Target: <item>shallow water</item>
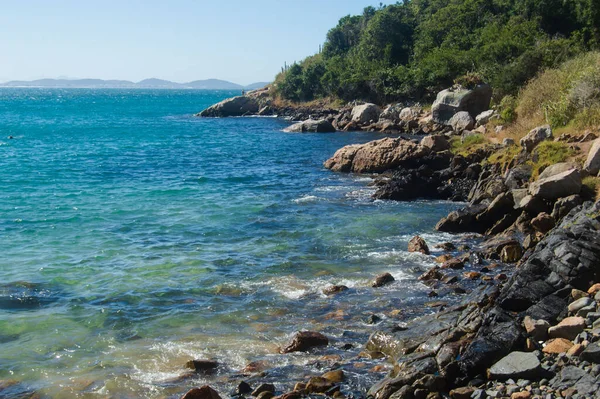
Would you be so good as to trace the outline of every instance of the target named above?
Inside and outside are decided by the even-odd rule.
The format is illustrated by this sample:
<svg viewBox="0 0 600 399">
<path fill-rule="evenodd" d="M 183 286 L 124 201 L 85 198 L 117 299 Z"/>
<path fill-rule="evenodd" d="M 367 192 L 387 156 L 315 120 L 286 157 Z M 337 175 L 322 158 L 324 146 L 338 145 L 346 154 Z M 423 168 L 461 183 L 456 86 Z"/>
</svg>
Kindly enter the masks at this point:
<svg viewBox="0 0 600 399">
<path fill-rule="evenodd" d="M 43 397 L 175 397 L 196 383 L 208 382 L 226 392 L 239 380 L 231 376 L 253 361 L 264 360 L 273 368 L 272 379 L 301 375 L 315 365 L 314 360 L 325 353 L 339 354 L 334 345 L 353 342 L 358 351 L 374 327 L 364 322 L 371 313 L 390 318 L 390 309 L 401 309 L 404 318 L 423 311 L 429 289 L 415 280 L 433 262 L 431 257 L 405 252 L 409 238 L 421 233 L 431 246 L 450 238 L 433 231 L 434 223 L 458 205 L 446 202 L 397 203 L 370 200 L 369 178 L 332 173 L 321 166 L 342 145 L 369 141 L 381 136 L 369 133 L 291 134 L 280 131 L 289 123 L 273 118 L 200 119 L 190 116 L 213 103 L 238 93 L 218 91 L 0 89 L 0 236 L 3 242 L 0 263 L 0 380 L 15 380 L 16 385 L 3 393 L 11 398 L 35 390 Z M 333 348 L 319 354 L 277 355 L 277 348 L 299 329 L 319 330 L 332 337 Z M 216 375 L 169 383 L 184 372 L 184 363 L 191 358 L 214 358 L 223 365 Z M 388 288 L 373 290 L 368 284 L 375 274 L 388 270 L 399 280 Z M 324 296 L 320 291 L 329 284 L 345 284 L 352 289 L 334 298 Z"/>
</svg>

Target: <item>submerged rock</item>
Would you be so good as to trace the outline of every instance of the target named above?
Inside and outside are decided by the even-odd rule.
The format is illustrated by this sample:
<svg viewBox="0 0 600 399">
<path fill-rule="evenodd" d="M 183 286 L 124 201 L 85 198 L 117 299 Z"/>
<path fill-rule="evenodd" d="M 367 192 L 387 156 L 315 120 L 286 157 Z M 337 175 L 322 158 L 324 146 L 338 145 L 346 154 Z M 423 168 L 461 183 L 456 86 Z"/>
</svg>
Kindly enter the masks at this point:
<svg viewBox="0 0 600 399">
<path fill-rule="evenodd" d="M 281 349 L 281 353 L 287 353 L 299 351 L 307 351 L 313 348 L 321 346 L 327 346 L 329 342 L 328 338 L 324 335 L 318 332 L 307 331 L 303 331 L 297 333 L 292 339 L 285 347 Z"/>
<path fill-rule="evenodd" d="M 186 363 L 186 367 L 201 373 L 209 373 L 215 371 L 219 366 L 218 362 L 211 360 L 200 360 L 194 359 L 196 360 L 191 360 Z"/>
<path fill-rule="evenodd" d="M 372 284 L 372 287 L 377 288 L 389 284 L 394 281 L 395 281 L 394 277 L 389 273 L 386 272 L 381 274 L 377 276 Z"/>
</svg>

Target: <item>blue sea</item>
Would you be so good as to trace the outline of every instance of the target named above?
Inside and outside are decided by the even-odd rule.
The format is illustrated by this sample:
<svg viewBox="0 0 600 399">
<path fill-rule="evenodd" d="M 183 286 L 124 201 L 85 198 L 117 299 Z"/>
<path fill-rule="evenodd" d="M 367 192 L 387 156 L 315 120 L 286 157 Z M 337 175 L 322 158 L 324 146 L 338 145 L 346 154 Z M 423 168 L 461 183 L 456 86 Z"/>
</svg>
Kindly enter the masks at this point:
<svg viewBox="0 0 600 399">
<path fill-rule="evenodd" d="M 459 205 L 447 202 L 401 202 L 372 201 L 371 177 L 332 173 L 321 164 L 342 146 L 383 137 L 375 133 L 298 134 L 281 132 L 290 122 L 275 118 L 202 119 L 192 114 L 238 92 L 216 91 L 43 89 L 0 89 L 0 390 L 1 397 L 80 398 L 176 398 L 193 386 L 209 383 L 225 395 L 241 380 L 297 381 L 323 367 L 323 361 L 367 363 L 351 375 L 358 382 L 381 377 L 359 353 L 370 333 L 377 328 L 366 321 L 372 313 L 383 319 L 398 318 L 400 322 L 424 311 L 430 289 L 415 278 L 434 264 L 432 257 L 406 252 L 408 239 L 420 233 L 431 247 L 452 237 L 433 231 L 436 222 Z M 282 355 L 277 350 L 298 330 L 320 331 L 331 337 L 331 347 L 317 353 Z M 186 376 L 185 362 L 192 359 L 215 359 L 220 365 L 217 374 Z M 397 282 L 380 290 L 371 288 L 369 282 L 380 272 L 392 272 Z M 334 297 L 323 296 L 322 289 L 332 284 L 346 284 L 351 290 Z M 252 361 L 267 369 L 261 378 L 240 372 Z"/>
</svg>

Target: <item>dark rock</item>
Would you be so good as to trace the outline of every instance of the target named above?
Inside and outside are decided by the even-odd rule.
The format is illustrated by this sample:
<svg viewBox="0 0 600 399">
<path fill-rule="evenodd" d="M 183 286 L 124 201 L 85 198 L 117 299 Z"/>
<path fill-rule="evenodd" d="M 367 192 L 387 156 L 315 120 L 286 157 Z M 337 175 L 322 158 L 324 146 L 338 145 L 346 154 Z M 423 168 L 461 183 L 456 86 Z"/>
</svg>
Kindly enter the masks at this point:
<svg viewBox="0 0 600 399">
<path fill-rule="evenodd" d="M 262 393 L 267 392 L 275 393 L 275 386 L 272 384 L 266 383 L 264 383 L 260 385 L 250 394 L 253 396 L 258 396 Z"/>
<path fill-rule="evenodd" d="M 441 249 L 445 251 L 452 251 L 456 249 L 456 247 L 453 243 L 449 242 L 445 242 L 445 243 L 438 244 L 434 247 Z"/>
<path fill-rule="evenodd" d="M 372 287 L 376 288 L 384 286 L 394 281 L 395 281 L 394 277 L 389 273 L 386 272 L 377 276 L 372 284 Z"/>
<path fill-rule="evenodd" d="M 287 353 L 299 351 L 307 351 L 313 348 L 321 346 L 327 346 L 329 342 L 328 338 L 322 334 L 317 332 L 306 331 L 302 331 L 297 333 L 289 343 L 283 348 L 282 347 L 281 353 Z"/>
<path fill-rule="evenodd" d="M 580 356 L 581 360 L 587 361 L 593 363 L 600 363 L 600 346 L 599 342 L 596 342 L 589 344 L 581 354 Z"/>
<path fill-rule="evenodd" d="M 334 383 L 322 377 L 311 377 L 306 387 L 306 391 L 309 393 L 324 393 L 328 391 L 334 387 Z"/>
<path fill-rule="evenodd" d="M 551 216 L 557 221 L 559 221 L 565 217 L 571 210 L 583 203 L 582 198 L 578 195 L 574 195 L 558 199 L 554 205 L 553 211 Z"/>
<path fill-rule="evenodd" d="M 348 290 L 349 289 L 347 286 L 343 285 L 332 285 L 334 286 L 329 286 L 323 289 L 323 294 L 328 295 L 328 296 L 338 294 Z"/>
<path fill-rule="evenodd" d="M 418 278 L 419 280 L 427 282 L 433 280 L 439 280 L 443 278 L 444 277 L 443 273 L 440 272 L 440 268 L 436 266 L 424 273 Z"/>
<path fill-rule="evenodd" d="M 547 233 L 550 230 L 555 227 L 555 221 L 553 217 L 542 211 L 538 216 L 531 220 L 531 224 L 534 229 L 543 234 Z"/>
<path fill-rule="evenodd" d="M 222 399 L 217 392 L 209 386 L 206 385 L 199 388 L 194 388 L 189 391 L 184 395 L 183 395 L 182 399 Z"/>
<path fill-rule="evenodd" d="M 419 252 L 426 255 L 429 255 L 430 253 L 429 249 L 424 239 L 419 236 L 415 236 L 409 241 L 408 246 L 408 252 Z"/>
<path fill-rule="evenodd" d="M 247 382 L 243 381 L 241 381 L 238 385 L 236 392 L 237 395 L 243 395 L 251 393 L 253 391 L 251 387 Z"/>
<path fill-rule="evenodd" d="M 390 396 L 390 399 L 414 399 L 414 389 L 413 387 L 409 385 L 405 385 L 397 391 Z"/>
<path fill-rule="evenodd" d="M 224 117 L 241 116 L 250 113 L 254 113 L 259 111 L 259 103 L 256 98 L 248 96 L 237 96 L 239 97 L 230 98 L 222 101 L 197 114 L 197 116 L 206 117 Z"/>
<path fill-rule="evenodd" d="M 453 211 L 446 217 L 441 219 L 435 227 L 438 231 L 454 233 L 469 232 L 483 232 L 487 229 L 476 224 L 476 217 L 487 209 L 488 205 L 486 202 L 475 205 L 470 205 L 457 211 Z"/>
<path fill-rule="evenodd" d="M 208 360 L 191 360 L 186 363 L 186 367 L 196 371 L 196 372 L 207 373 L 214 372 L 218 368 L 218 364 L 216 361 Z"/>
</svg>

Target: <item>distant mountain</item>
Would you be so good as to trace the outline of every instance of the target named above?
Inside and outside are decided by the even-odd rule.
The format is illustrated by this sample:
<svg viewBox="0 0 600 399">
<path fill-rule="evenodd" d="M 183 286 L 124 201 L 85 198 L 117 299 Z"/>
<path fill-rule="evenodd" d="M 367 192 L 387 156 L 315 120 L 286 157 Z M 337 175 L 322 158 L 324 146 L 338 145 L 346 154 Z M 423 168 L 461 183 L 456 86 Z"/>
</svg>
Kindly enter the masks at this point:
<svg viewBox="0 0 600 399">
<path fill-rule="evenodd" d="M 215 79 L 199 80 L 186 83 L 178 83 L 160 79 L 153 78 L 143 80 L 137 83 L 124 80 L 79 79 L 42 79 L 30 81 L 11 81 L 0 85 L 0 87 L 31 87 L 54 88 L 146 88 L 169 89 L 194 89 L 217 90 L 251 90 L 264 87 L 269 83 L 262 82 L 256 83 L 246 86 L 244 86 L 227 81 Z"/>
</svg>

